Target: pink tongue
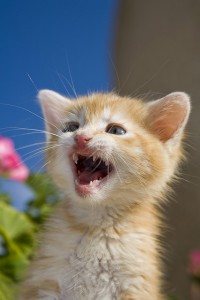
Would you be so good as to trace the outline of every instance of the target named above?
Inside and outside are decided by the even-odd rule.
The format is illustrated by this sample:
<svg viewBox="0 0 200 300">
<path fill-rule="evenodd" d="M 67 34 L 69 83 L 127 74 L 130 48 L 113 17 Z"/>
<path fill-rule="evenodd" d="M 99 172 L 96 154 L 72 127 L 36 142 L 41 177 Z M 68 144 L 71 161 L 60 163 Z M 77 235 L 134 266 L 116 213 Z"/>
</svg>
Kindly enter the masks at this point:
<svg viewBox="0 0 200 300">
<path fill-rule="evenodd" d="M 104 177 L 102 172 L 101 171 L 97 171 L 94 173 L 89 172 L 85 171 L 83 172 L 78 176 L 79 180 L 80 183 L 84 185 L 85 183 L 85 185 L 90 183 L 90 181 L 99 180 L 100 177 Z"/>
</svg>

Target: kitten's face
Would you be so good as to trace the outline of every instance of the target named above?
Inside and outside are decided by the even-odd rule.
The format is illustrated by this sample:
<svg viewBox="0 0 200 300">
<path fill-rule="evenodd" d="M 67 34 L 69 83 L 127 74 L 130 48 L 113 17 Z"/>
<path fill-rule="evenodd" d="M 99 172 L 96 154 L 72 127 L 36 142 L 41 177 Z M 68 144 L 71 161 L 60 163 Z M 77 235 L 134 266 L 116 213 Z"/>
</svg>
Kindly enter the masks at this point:
<svg viewBox="0 0 200 300">
<path fill-rule="evenodd" d="M 54 179 L 64 191 L 71 195 L 75 201 L 84 201 L 107 202 L 114 198 L 125 200 L 129 194 L 128 201 L 136 201 L 143 198 L 159 195 L 174 171 L 174 167 L 179 157 L 179 146 L 183 128 L 185 125 L 189 110 L 187 107 L 189 102 L 184 100 L 180 103 L 187 103 L 183 106 L 179 105 L 181 96 L 174 96 L 176 103 L 173 109 L 173 114 L 171 108 L 168 118 L 166 118 L 166 99 L 163 106 L 156 101 L 150 104 L 146 104 L 134 99 L 123 98 L 112 94 L 97 94 L 71 101 L 53 92 L 47 91 L 41 91 L 40 96 L 46 121 L 47 129 L 50 133 L 47 146 L 47 154 L 48 168 Z M 179 112 L 182 106 L 184 112 Z M 185 94 L 181 94 L 182 98 L 186 97 Z M 179 111 L 177 114 L 177 102 Z"/>
</svg>

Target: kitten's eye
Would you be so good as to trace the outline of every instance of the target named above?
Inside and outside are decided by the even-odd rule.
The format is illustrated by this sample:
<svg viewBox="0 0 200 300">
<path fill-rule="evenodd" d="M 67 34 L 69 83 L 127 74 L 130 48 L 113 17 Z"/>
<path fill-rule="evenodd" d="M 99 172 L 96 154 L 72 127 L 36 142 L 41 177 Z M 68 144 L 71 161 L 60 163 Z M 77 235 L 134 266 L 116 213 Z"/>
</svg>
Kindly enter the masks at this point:
<svg viewBox="0 0 200 300">
<path fill-rule="evenodd" d="M 79 127 L 79 124 L 77 123 L 67 123 L 65 127 L 65 128 L 62 129 L 62 131 L 63 133 L 68 132 L 72 132 L 76 131 Z"/>
<path fill-rule="evenodd" d="M 117 125 L 111 125 L 113 126 L 109 126 L 106 131 L 108 133 L 118 135 L 124 135 L 126 132 L 127 131 L 123 128 Z"/>
</svg>

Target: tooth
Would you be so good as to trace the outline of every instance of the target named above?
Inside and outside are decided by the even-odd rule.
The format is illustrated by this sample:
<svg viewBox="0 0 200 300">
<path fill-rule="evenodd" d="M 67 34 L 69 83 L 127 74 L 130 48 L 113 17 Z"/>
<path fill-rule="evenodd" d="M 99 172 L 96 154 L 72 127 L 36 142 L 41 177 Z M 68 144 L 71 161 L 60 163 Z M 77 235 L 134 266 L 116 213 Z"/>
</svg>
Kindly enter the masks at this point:
<svg viewBox="0 0 200 300">
<path fill-rule="evenodd" d="M 99 180 L 102 180 L 102 177 L 100 177 Z"/>
<path fill-rule="evenodd" d="M 78 157 L 76 153 L 74 153 L 73 156 L 73 160 L 75 163 L 76 165 L 78 161 Z"/>
<path fill-rule="evenodd" d="M 96 156 L 93 156 L 93 161 L 96 161 Z"/>
<path fill-rule="evenodd" d="M 92 185 L 93 181 L 90 181 L 90 185 Z"/>
</svg>

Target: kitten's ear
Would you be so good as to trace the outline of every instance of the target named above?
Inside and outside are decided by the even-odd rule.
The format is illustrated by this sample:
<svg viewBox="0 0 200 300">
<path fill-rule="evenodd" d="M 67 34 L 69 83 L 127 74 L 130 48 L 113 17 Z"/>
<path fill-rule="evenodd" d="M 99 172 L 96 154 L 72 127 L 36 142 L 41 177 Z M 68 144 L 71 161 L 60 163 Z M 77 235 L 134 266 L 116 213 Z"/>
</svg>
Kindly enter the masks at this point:
<svg viewBox="0 0 200 300">
<path fill-rule="evenodd" d="M 51 137 L 50 136 L 50 133 L 54 133 L 57 132 L 61 125 L 61 120 L 64 112 L 71 101 L 63 96 L 53 91 L 49 90 L 40 90 L 38 94 L 38 98 L 40 102 L 42 109 L 45 121 L 46 128 L 47 134 L 47 138 Z"/>
<path fill-rule="evenodd" d="M 176 142 L 174 141 L 180 140 L 181 137 L 189 116 L 190 110 L 190 99 L 188 95 L 182 92 L 176 92 L 168 95 L 158 100 L 147 103 L 148 108 L 147 123 L 150 128 L 152 132 L 156 134 L 162 142 L 166 142 L 170 140 Z"/>
</svg>

